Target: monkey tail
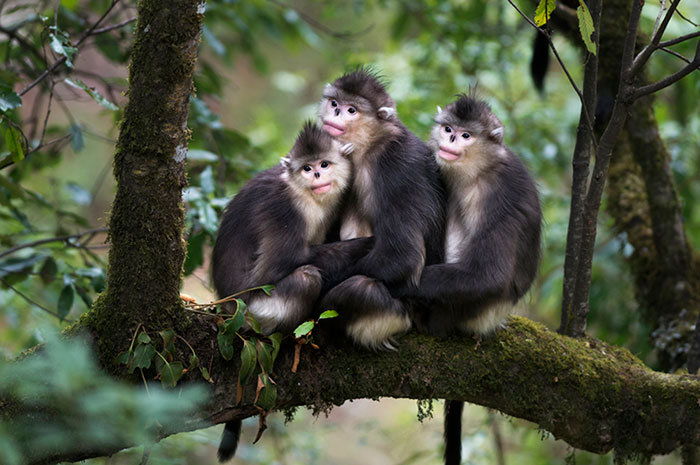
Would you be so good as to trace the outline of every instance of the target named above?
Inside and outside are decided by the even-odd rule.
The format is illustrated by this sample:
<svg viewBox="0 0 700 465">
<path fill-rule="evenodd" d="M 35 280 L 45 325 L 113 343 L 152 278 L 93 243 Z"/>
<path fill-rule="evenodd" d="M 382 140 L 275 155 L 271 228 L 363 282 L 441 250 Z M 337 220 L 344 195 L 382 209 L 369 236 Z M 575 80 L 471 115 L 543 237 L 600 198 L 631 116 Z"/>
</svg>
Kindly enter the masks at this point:
<svg viewBox="0 0 700 465">
<path fill-rule="evenodd" d="M 444 453 L 445 465 L 459 465 L 461 462 L 461 435 L 462 417 L 464 402 L 459 401 L 445 400 L 444 427 L 445 453 Z"/>
<path fill-rule="evenodd" d="M 240 437 L 242 422 L 241 420 L 233 420 L 226 423 L 217 453 L 218 459 L 220 463 L 224 463 L 230 460 L 234 457 Z"/>
</svg>

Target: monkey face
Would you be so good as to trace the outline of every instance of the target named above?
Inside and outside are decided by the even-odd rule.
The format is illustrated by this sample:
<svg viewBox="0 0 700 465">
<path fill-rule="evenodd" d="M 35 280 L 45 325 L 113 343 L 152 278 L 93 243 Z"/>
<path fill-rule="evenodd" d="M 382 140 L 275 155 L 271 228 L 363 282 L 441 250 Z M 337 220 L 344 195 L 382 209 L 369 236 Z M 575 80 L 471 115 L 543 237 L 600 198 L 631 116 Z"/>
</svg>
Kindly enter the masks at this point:
<svg viewBox="0 0 700 465">
<path fill-rule="evenodd" d="M 327 160 L 318 160 L 304 165 L 301 169 L 300 174 L 313 194 L 318 195 L 322 195 L 330 192 L 333 186 L 333 163 Z"/>
<path fill-rule="evenodd" d="M 470 131 L 459 127 L 445 124 L 436 126 L 434 133 L 435 142 L 437 143 L 437 150 L 436 155 L 440 158 L 448 162 L 454 161 L 466 154 L 469 149 L 474 143 L 475 139 Z"/>
<path fill-rule="evenodd" d="M 323 130 L 332 136 L 337 137 L 344 135 L 353 124 L 359 118 L 360 114 L 356 106 L 352 104 L 344 103 L 332 98 L 328 98 L 322 107 L 321 112 L 321 118 L 323 122 Z"/>
</svg>

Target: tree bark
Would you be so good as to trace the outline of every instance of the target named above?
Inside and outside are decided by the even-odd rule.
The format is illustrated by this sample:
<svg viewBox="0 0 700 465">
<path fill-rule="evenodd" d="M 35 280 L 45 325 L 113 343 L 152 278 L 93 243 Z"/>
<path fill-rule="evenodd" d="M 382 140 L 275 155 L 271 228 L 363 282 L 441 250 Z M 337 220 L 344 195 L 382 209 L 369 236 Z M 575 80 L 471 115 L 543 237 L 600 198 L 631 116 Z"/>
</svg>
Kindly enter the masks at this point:
<svg viewBox="0 0 700 465">
<path fill-rule="evenodd" d="M 692 251 L 685 235 L 679 199 L 670 168 L 670 156 L 660 135 L 653 110 L 653 98 L 641 98 L 628 109 L 626 122 L 611 159 L 608 179 L 606 208 L 614 220 L 618 231 L 625 233 L 627 240 L 634 250 L 628 259 L 635 283 L 637 300 L 642 317 L 652 325 L 651 343 L 657 348 L 662 369 L 670 370 L 683 365 L 691 342 L 693 326 L 700 311 L 700 267 L 693 259 Z M 622 44 L 625 39 L 632 0 L 605 0 L 600 32 L 597 128 L 602 127 L 608 120 L 619 83 L 622 55 Z M 585 52 L 575 19 L 558 9 L 556 25 Z M 637 51 L 650 40 L 641 32 L 637 42 Z M 647 84 L 645 76 L 634 83 L 638 86 Z M 566 1 L 573 9 L 579 4 Z"/>
<path fill-rule="evenodd" d="M 189 133 L 187 126 L 189 99 L 194 90 L 193 78 L 205 2 L 198 0 L 175 0 L 167 2 L 143 0 L 139 3 L 136 34 L 130 67 L 128 101 L 121 124 L 114 160 L 114 173 L 117 183 L 117 191 L 109 221 L 109 238 L 110 244 L 107 288 L 84 321 L 96 337 L 98 353 L 104 364 L 108 367 L 115 353 L 129 344 L 128 335 L 140 323 L 149 328 L 179 327 L 184 321 L 184 310 L 178 294 L 186 248 L 182 234 L 184 227 L 184 212 L 181 190 L 186 186 L 185 163 Z"/>
</svg>

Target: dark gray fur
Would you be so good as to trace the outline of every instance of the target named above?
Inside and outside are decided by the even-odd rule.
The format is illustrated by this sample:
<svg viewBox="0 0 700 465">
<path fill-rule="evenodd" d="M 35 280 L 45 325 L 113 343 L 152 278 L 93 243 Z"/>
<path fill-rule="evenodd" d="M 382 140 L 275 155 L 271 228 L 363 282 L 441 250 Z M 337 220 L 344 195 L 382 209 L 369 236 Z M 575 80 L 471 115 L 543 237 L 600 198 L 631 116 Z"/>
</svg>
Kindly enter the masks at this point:
<svg viewBox="0 0 700 465">
<path fill-rule="evenodd" d="M 419 288 L 409 294 L 426 300 L 432 305 L 417 305 L 416 322 L 419 329 L 437 335 L 446 335 L 459 331 L 459 323 L 476 317 L 482 312 L 489 310 L 489 305 L 494 301 L 505 299 L 514 303 L 527 292 L 537 273 L 540 255 L 542 214 L 535 184 L 523 162 L 505 146 L 506 159 L 494 157 L 486 170 L 479 175 L 476 182 L 481 184 L 485 192 L 480 214 L 481 220 L 477 230 L 472 231 L 468 246 L 462 248 L 462 254 L 455 263 L 430 265 L 424 269 Z M 473 136 L 488 138 L 495 118 L 486 104 L 467 96 L 461 96 L 457 102 L 447 107 L 441 116 L 454 124 L 475 128 L 482 127 L 482 133 Z M 448 178 L 447 188 L 450 196 L 460 195 L 453 190 Z"/>
<path fill-rule="evenodd" d="M 314 305 L 323 285 L 334 284 L 348 277 L 349 266 L 368 251 L 372 244 L 371 238 L 316 245 L 307 244 L 304 234 L 307 225 L 293 200 L 289 184 L 280 177 L 285 170 L 297 170 L 306 163 L 319 160 L 331 147 L 332 138 L 314 125 L 307 124 L 290 152 L 287 167 L 279 165 L 260 173 L 250 180 L 230 202 L 223 215 L 212 255 L 212 276 L 218 296 L 223 297 L 255 286 L 274 284 L 273 296 L 281 296 L 294 304 L 290 306 L 294 313 L 286 318 L 285 323 L 274 329 L 286 333 L 290 332 L 299 324 L 313 315 Z M 220 462 L 228 461 L 235 453 L 240 433 L 240 419 L 226 423 L 218 454 Z M 250 276 L 261 255 L 266 255 L 267 267 L 256 281 Z M 262 290 L 240 296 L 244 300 L 263 296 Z M 260 243 L 267 240 L 268 248 L 260 251 Z"/>
<path fill-rule="evenodd" d="M 392 290 L 410 285 L 409 280 L 422 268 L 424 259 L 427 264 L 440 262 L 442 258 L 441 238 L 443 234 L 445 194 L 438 168 L 431 150 L 402 123 L 393 112 L 388 118 L 378 110 L 384 107 L 394 108 L 394 103 L 377 74 L 365 69 L 360 69 L 340 77 L 324 90 L 324 97 L 355 105 L 362 111 L 373 111 L 380 125 L 372 150 L 362 156 L 372 179 L 370 198 L 374 199 L 365 213 L 369 218 L 375 241 L 374 247 L 352 267 L 352 273 L 366 277 L 355 277 L 342 283 L 331 290 L 322 301 L 322 307 L 337 309 L 340 317 L 331 321 L 334 325 L 347 327 L 353 321 L 387 313 L 406 313 L 404 306 L 390 294 Z M 346 208 L 356 208 L 363 203 L 353 185 Z M 356 173 L 359 158 L 352 154 Z"/>
<path fill-rule="evenodd" d="M 448 125 L 468 129 L 472 136 L 488 141 L 487 147 L 504 148 L 500 156 L 480 152 L 481 157 L 488 157 L 484 166 L 475 179 L 483 193 L 478 223 L 464 225 L 469 232 L 469 237 L 462 237 L 464 243 L 459 257 L 450 263 L 431 265 L 424 268 L 419 287 L 406 293 L 414 299 L 412 309 L 414 323 L 420 331 L 442 336 L 463 331 L 463 323 L 495 309 L 494 304 L 509 302 L 513 304 L 527 292 L 537 273 L 540 255 L 542 214 L 535 184 L 521 160 L 502 144 L 502 126 L 485 102 L 463 95 L 454 103 L 449 105 L 435 120 L 438 125 Z M 463 402 L 447 400 L 445 404 L 445 465 L 458 465 L 461 461 L 461 421 Z M 446 174 L 449 201 L 448 220 L 452 215 L 464 221 L 459 211 L 452 207 L 464 188 L 455 177 L 459 174 L 453 171 Z M 437 152 L 437 142 L 433 139 L 431 143 Z"/>
</svg>

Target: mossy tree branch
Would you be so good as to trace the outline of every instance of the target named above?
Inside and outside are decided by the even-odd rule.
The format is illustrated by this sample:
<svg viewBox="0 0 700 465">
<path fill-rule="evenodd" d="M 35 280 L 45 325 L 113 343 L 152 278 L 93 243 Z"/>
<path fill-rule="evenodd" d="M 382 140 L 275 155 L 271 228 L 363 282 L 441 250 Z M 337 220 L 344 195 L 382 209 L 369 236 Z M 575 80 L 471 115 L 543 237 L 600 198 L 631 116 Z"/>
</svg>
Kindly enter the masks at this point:
<svg viewBox="0 0 700 465">
<path fill-rule="evenodd" d="M 307 405 L 322 411 L 351 399 L 388 397 L 421 399 L 442 398 L 461 400 L 489 407 L 510 415 L 531 421 L 574 447 L 603 454 L 614 448 L 618 454 L 665 454 L 681 445 L 700 445 L 700 378 L 689 375 L 671 375 L 652 371 L 627 351 L 590 338 L 572 338 L 558 334 L 523 317 L 510 317 L 506 329 L 478 344 L 469 337 L 439 339 L 412 333 L 401 339 L 399 351 L 375 353 L 343 345 L 315 350 L 305 346 L 297 373 L 290 372 L 294 356 L 293 343 L 284 344 L 277 360 L 273 377 L 278 385 L 278 409 Z M 214 344 L 216 330 L 207 318 L 203 321 L 193 321 L 187 336 L 203 362 L 213 360 L 211 373 L 214 381 L 211 401 L 198 418 L 185 418 L 181 424 L 164 426 L 163 435 L 190 430 L 256 414 L 257 410 L 252 404 L 255 394 L 254 382 L 246 387 L 242 404 L 236 407 L 238 356 L 228 363 L 220 357 Z M 84 450 L 80 455 L 55 459 L 72 460 L 89 456 Z"/>
</svg>

